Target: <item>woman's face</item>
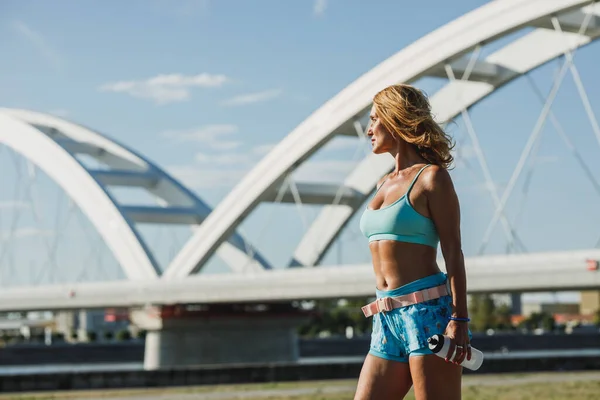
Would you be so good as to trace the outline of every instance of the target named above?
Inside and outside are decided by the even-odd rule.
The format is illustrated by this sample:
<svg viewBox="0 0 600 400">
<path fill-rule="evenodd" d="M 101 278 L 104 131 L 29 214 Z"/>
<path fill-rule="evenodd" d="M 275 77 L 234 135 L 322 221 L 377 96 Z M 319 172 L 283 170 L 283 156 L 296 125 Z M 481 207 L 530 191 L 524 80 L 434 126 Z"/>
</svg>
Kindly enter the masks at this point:
<svg viewBox="0 0 600 400">
<path fill-rule="evenodd" d="M 394 137 L 384 126 L 378 116 L 375 106 L 374 104 L 369 117 L 370 119 L 370 124 L 367 133 L 371 140 L 372 148 L 373 153 L 378 154 L 389 152 L 394 150 L 398 144 Z"/>
</svg>

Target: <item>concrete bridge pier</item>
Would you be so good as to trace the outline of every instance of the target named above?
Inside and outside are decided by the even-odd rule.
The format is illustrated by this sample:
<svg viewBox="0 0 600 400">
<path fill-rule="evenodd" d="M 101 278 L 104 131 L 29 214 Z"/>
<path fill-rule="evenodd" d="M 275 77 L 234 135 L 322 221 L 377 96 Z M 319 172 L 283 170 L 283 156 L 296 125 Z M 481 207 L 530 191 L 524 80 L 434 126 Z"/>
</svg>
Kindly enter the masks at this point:
<svg viewBox="0 0 600 400">
<path fill-rule="evenodd" d="M 514 293 L 510 293 L 511 305 L 511 313 L 514 315 L 521 315 L 522 313 L 522 294 L 519 292 L 512 292 Z"/>
<path fill-rule="evenodd" d="M 265 306 L 247 305 L 216 305 L 197 307 L 177 305 L 175 306 L 153 306 L 131 310 L 131 321 L 140 328 L 147 331 L 145 345 L 144 368 L 150 370 L 206 364 L 289 362 L 297 361 L 299 356 L 297 328 L 304 320 L 304 314 L 286 305 Z"/>
</svg>

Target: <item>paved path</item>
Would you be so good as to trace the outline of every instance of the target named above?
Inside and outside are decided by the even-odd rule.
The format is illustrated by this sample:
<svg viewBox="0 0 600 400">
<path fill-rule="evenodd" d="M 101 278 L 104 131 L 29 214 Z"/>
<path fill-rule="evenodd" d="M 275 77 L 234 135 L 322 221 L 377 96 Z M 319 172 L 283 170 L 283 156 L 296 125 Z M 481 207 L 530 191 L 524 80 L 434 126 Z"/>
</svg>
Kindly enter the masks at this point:
<svg viewBox="0 0 600 400">
<path fill-rule="evenodd" d="M 103 391 L 101 396 L 91 392 L 82 393 L 80 397 L 72 393 L 66 397 L 70 400 L 235 400 L 285 397 L 294 396 L 315 396 L 321 394 L 344 393 L 353 393 L 356 386 L 356 380 L 335 381 L 328 384 L 321 381 L 311 386 L 308 382 L 298 383 L 304 387 L 277 388 L 267 389 L 244 389 L 215 392 L 186 393 L 184 388 L 170 390 L 166 389 L 130 391 L 126 394 L 115 392 L 113 396 L 110 391 Z M 537 373 L 518 375 L 507 374 L 489 375 L 466 375 L 462 386 L 487 386 L 512 385 L 552 382 L 600 381 L 600 371 L 586 372 Z M 52 398 L 57 399 L 61 397 L 39 397 L 30 395 L 22 398 L 34 400 Z M 0 395 L 0 400 L 8 398 Z M 11 398 L 20 399 L 19 395 Z M 195 389 L 189 387 L 190 391 Z"/>
<path fill-rule="evenodd" d="M 273 399 L 279 397 L 299 396 L 301 395 L 308 396 L 320 394 L 343 393 L 348 393 L 353 392 L 355 388 L 355 384 L 348 384 L 346 385 L 338 385 L 331 387 L 313 388 L 309 387 L 305 388 L 271 389 L 265 389 L 208 393 L 176 393 L 156 395 L 152 395 L 147 393 L 141 396 L 113 397 L 89 398 L 78 398 L 72 400 L 155 400 L 228 400 L 259 399 L 264 398 Z"/>
</svg>

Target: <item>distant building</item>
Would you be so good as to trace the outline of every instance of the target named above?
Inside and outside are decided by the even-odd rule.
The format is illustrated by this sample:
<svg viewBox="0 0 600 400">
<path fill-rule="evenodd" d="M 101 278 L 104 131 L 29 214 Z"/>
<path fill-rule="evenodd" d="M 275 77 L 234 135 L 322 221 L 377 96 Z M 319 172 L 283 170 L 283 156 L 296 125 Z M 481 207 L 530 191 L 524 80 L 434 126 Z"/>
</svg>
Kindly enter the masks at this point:
<svg viewBox="0 0 600 400">
<path fill-rule="evenodd" d="M 582 291 L 581 296 L 580 313 L 583 315 L 592 315 L 597 312 L 600 308 L 600 291 Z"/>
<path fill-rule="evenodd" d="M 112 340 L 119 331 L 127 330 L 130 324 L 128 310 L 106 309 L 108 310 L 100 309 L 96 310 L 64 311 L 56 314 L 56 330 L 64 335 L 67 340 L 76 341 L 87 341 L 91 339 L 99 341 Z"/>
<path fill-rule="evenodd" d="M 522 303 L 522 316 L 527 317 L 534 313 L 546 313 L 554 315 L 555 314 L 580 314 L 580 307 L 579 303 L 573 303 L 555 302 L 549 303 L 543 302 L 545 303 Z"/>
</svg>

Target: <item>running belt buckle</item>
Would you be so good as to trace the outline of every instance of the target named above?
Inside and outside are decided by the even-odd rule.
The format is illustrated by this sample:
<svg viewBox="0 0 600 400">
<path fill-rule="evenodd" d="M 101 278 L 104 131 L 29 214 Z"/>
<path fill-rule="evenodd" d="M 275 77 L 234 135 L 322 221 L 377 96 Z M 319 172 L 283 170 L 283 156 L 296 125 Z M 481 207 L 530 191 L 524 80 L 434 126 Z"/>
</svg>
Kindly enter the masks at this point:
<svg viewBox="0 0 600 400">
<path fill-rule="evenodd" d="M 378 298 L 373 302 L 361 307 L 361 309 L 366 317 L 369 317 L 373 315 L 381 312 L 385 312 L 392 311 L 395 307 L 392 297 L 385 297 L 383 298 Z"/>
<path fill-rule="evenodd" d="M 378 299 L 377 298 L 376 303 L 378 312 L 388 312 L 393 310 L 394 308 L 393 302 L 391 297 L 383 297 Z"/>
</svg>

